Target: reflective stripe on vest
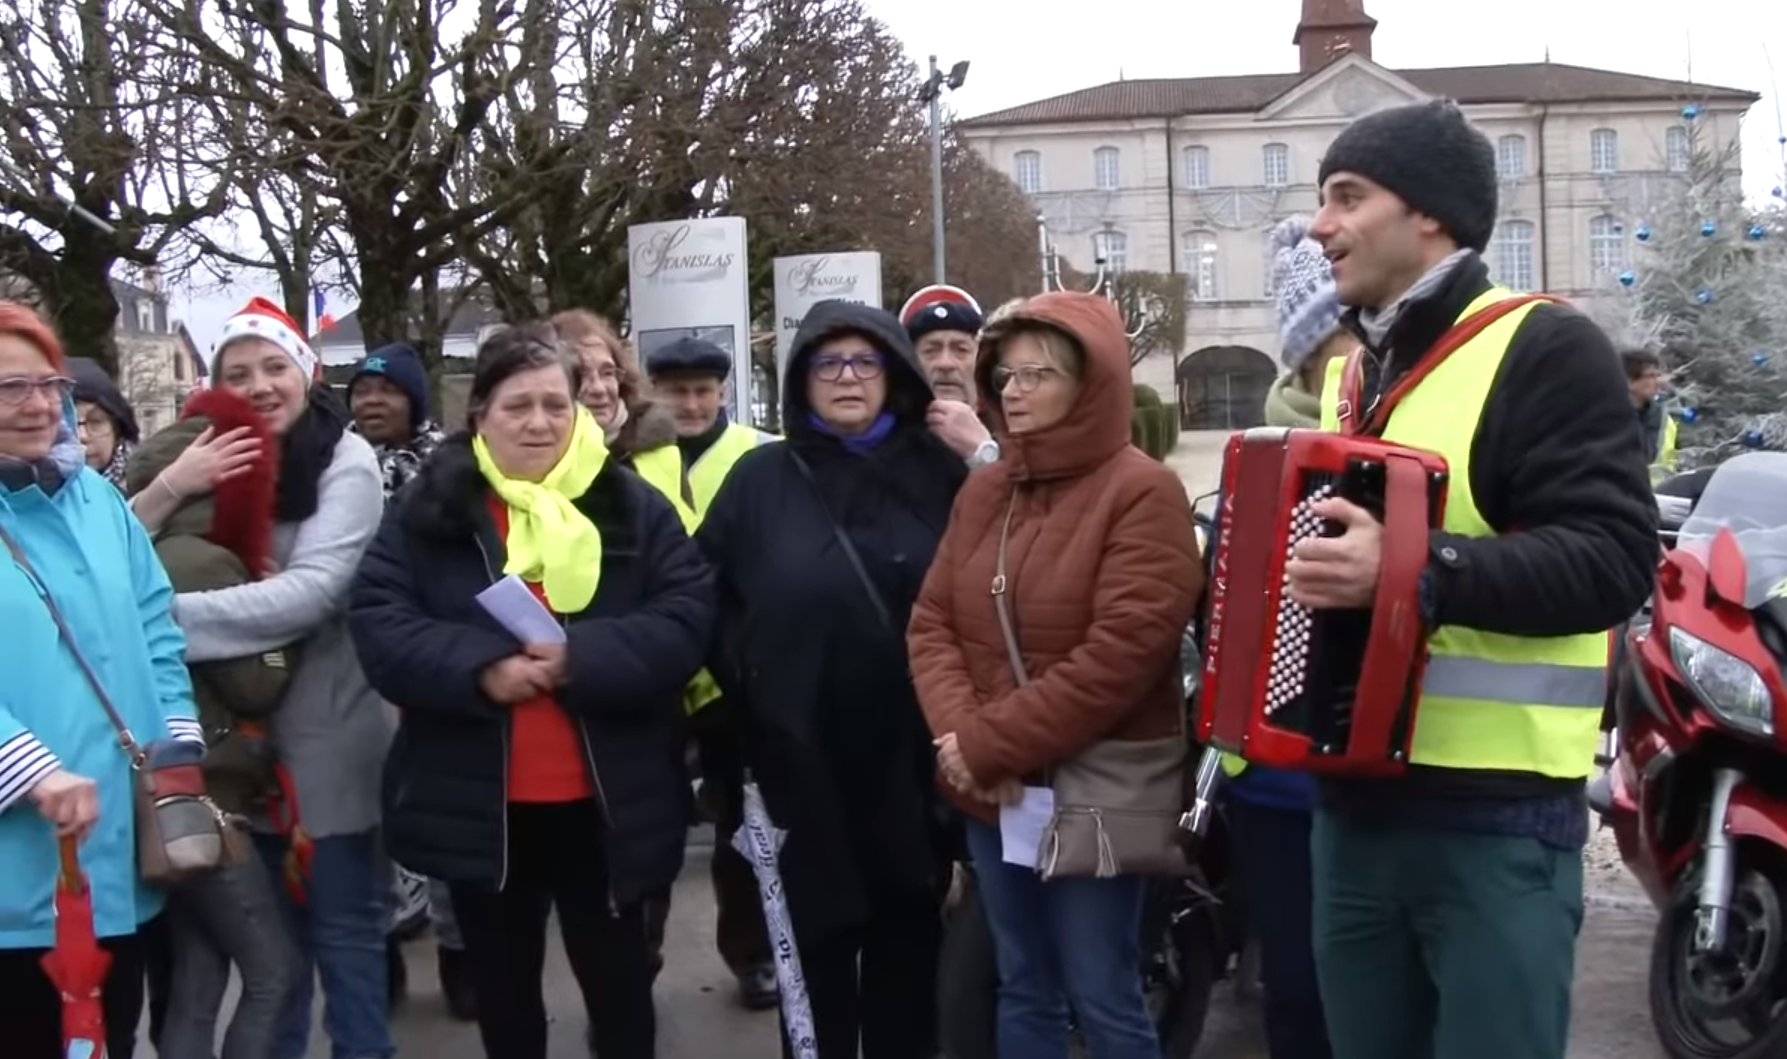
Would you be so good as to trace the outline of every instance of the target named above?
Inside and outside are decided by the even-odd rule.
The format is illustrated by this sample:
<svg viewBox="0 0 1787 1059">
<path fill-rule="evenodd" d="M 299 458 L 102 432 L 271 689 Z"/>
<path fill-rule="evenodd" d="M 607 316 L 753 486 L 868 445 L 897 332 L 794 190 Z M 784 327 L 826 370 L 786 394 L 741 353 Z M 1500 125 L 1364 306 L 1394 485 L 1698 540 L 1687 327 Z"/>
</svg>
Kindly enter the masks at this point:
<svg viewBox="0 0 1787 1059">
<path fill-rule="evenodd" d="M 1557 778 L 1583 778 L 1592 772 L 1606 687 L 1607 632 L 1545 638 L 1511 636 L 1444 625 L 1434 632 L 1411 755 L 1412 763 L 1434 767 L 1529 772 Z M 1526 305 L 1501 318 L 1435 368 L 1393 409 L 1382 436 L 1388 441 L 1439 453 L 1448 461 L 1450 477 L 1443 530 L 1465 537 L 1494 536 L 1474 501 L 1470 478 L 1472 447 L 1481 415 L 1508 347 L 1533 305 Z M 1323 428 L 1338 428 L 1338 374 L 1345 366 L 1332 361 L 1323 395 Z M 1512 295 L 1495 288 L 1471 303 L 1461 318 Z"/>
<path fill-rule="evenodd" d="M 676 510 L 687 531 L 693 535 L 699 524 L 699 516 L 684 492 L 686 484 L 680 451 L 673 443 L 633 454 L 631 461 L 634 469 L 644 480 L 667 498 Z"/>
<path fill-rule="evenodd" d="M 773 435 L 767 435 L 747 426 L 731 423 L 710 448 L 689 467 L 689 479 L 695 498 L 695 507 L 698 513 L 706 513 L 729 471 L 743 455 L 766 441 L 776 440 Z"/>
</svg>

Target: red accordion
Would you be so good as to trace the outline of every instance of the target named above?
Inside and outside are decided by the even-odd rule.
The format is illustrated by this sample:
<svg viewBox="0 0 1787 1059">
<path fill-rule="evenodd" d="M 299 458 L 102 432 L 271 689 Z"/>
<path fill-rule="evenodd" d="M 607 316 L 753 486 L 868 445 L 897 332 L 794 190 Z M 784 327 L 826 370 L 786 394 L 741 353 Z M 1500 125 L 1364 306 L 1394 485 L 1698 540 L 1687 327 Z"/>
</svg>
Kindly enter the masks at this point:
<svg viewBox="0 0 1787 1059">
<path fill-rule="evenodd" d="M 1261 427 L 1234 435 L 1227 445 L 1223 473 L 1223 508 L 1217 525 L 1198 728 L 1201 740 L 1265 766 L 1351 776 L 1395 775 L 1405 770 L 1427 655 L 1419 609 L 1418 582 L 1427 560 L 1429 531 L 1442 520 L 1449 471 L 1443 457 L 1370 437 Z M 1385 528 L 1375 604 L 1368 610 L 1309 610 L 1290 597 L 1286 564 L 1298 542 L 1313 535 L 1337 536 L 1342 528 L 1313 514 L 1311 505 L 1331 496 L 1346 499 L 1378 516 Z"/>
</svg>

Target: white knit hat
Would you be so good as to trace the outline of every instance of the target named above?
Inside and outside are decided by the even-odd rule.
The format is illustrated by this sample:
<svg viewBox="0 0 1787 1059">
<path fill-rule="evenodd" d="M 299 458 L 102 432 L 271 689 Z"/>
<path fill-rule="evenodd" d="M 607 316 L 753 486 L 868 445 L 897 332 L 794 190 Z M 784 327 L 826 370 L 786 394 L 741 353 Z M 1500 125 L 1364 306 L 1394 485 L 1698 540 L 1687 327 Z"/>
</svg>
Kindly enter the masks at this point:
<svg viewBox="0 0 1787 1059">
<path fill-rule="evenodd" d="M 1304 217 L 1291 217 L 1280 223 L 1271 234 L 1276 318 L 1281 340 L 1280 360 L 1288 370 L 1297 371 L 1338 327 L 1342 311 L 1329 263 L 1320 245 L 1308 235 L 1310 220 Z"/>
<path fill-rule="evenodd" d="M 212 368 L 215 376 L 223 352 L 231 342 L 248 337 L 264 339 L 279 347 L 297 366 L 308 383 L 321 379 L 321 361 L 306 340 L 299 325 L 279 306 L 266 298 L 256 296 L 226 321 L 222 335 L 214 347 Z"/>
</svg>

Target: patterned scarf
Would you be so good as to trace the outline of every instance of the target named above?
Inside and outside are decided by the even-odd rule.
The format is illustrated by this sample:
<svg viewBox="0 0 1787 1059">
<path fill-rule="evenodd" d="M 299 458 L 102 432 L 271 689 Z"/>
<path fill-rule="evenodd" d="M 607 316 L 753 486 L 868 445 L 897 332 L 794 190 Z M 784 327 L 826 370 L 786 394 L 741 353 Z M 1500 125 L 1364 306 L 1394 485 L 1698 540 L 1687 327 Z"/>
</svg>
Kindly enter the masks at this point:
<svg viewBox="0 0 1787 1059">
<path fill-rule="evenodd" d="M 110 460 L 98 473 L 122 492 L 126 490 L 126 471 L 129 460 L 136 448 L 134 444 L 121 440 L 115 445 L 113 454 Z"/>
<path fill-rule="evenodd" d="M 422 423 L 408 443 L 401 445 L 373 445 L 374 450 L 380 464 L 385 498 L 388 503 L 418 474 L 423 464 L 444 439 L 444 432 L 431 419 Z"/>
</svg>

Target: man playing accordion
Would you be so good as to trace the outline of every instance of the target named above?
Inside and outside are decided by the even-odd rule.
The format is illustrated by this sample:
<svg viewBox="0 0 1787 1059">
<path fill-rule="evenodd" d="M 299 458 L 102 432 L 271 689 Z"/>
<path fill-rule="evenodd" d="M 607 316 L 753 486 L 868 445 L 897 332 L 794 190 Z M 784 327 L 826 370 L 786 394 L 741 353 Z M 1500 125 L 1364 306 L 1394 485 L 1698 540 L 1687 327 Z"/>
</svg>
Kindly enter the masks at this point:
<svg viewBox="0 0 1787 1059">
<path fill-rule="evenodd" d="M 1655 512 L 1618 359 L 1608 339 L 1588 318 L 1553 300 L 1519 298 L 1492 283 L 1482 257 L 1498 216 L 1493 145 L 1448 101 L 1380 110 L 1345 129 L 1327 151 L 1320 170 L 1322 205 L 1309 234 L 1321 243 L 1362 352 L 1332 366 L 1323 394 L 1323 426 L 1440 455 L 1450 474 L 1443 516 L 1431 534 L 1417 598 L 1429 652 L 1404 770 L 1377 778 L 1322 775 L 1313 830 L 1314 930 L 1320 982 L 1336 1059 L 1564 1059 L 1575 939 L 1582 919 L 1582 849 L 1588 835 L 1583 783 L 1593 768 L 1603 701 L 1608 630 L 1626 620 L 1647 598 L 1656 557 Z M 1384 549 L 1384 526 L 1364 508 L 1336 496 L 1315 506 L 1340 532 L 1298 542 L 1285 567 L 1290 598 L 1314 611 L 1371 609 Z"/>
</svg>

